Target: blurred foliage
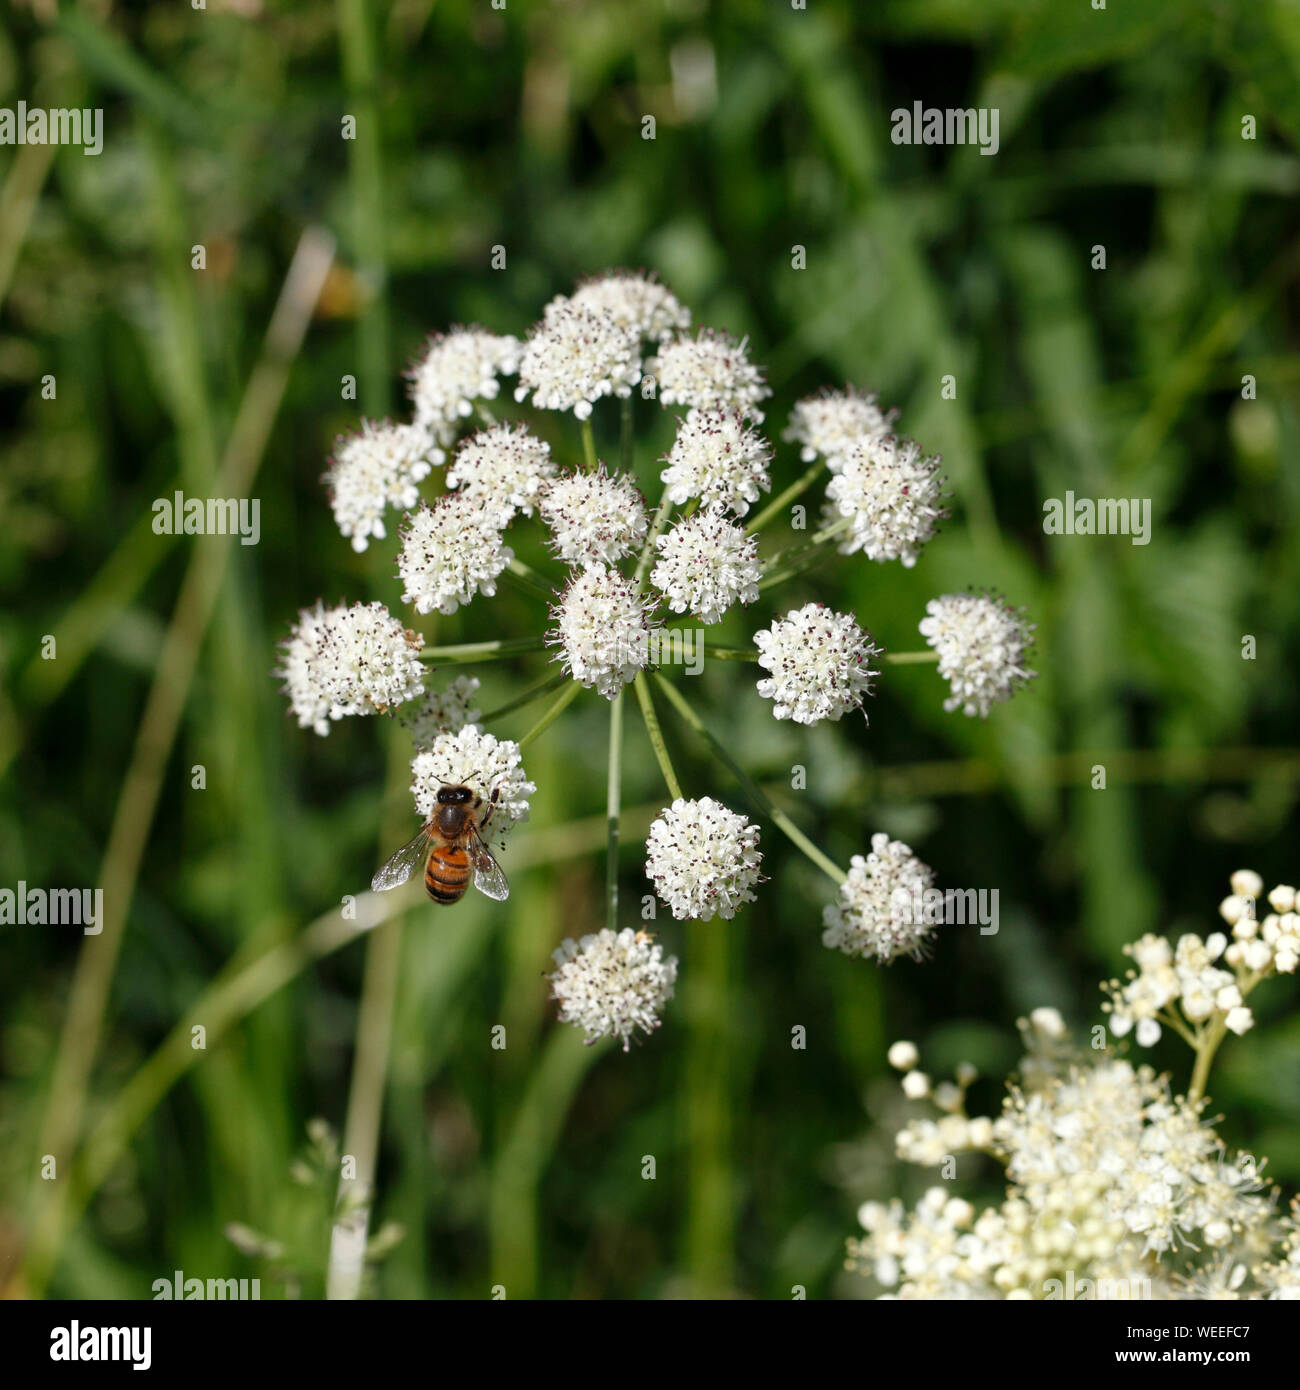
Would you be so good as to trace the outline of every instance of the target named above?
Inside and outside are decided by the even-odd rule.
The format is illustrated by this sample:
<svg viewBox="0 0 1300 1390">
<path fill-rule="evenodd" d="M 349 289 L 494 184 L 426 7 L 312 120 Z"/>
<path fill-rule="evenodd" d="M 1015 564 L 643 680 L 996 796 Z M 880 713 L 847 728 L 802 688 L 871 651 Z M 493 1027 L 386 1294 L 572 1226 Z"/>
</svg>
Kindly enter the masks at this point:
<svg viewBox="0 0 1300 1390">
<path fill-rule="evenodd" d="M 234 954 L 288 938 L 363 882 L 379 855 L 381 820 L 407 814 L 400 776 L 384 800 L 387 729 L 352 720 L 321 741 L 288 722 L 269 670 L 289 618 L 317 596 L 398 598 L 390 542 L 358 558 L 336 534 L 318 481 L 333 439 L 359 416 L 338 383 L 355 374 L 369 415 L 402 409 L 400 374 L 430 330 L 462 321 L 523 333 L 549 295 L 608 265 L 652 267 L 707 322 L 748 337 L 773 386 L 772 432 L 801 394 L 849 379 L 901 407 L 901 428 L 946 458 L 956 515 L 914 570 L 837 561 L 780 595 L 851 607 L 889 649 L 914 649 L 926 598 L 971 584 L 999 587 L 1038 623 L 1037 683 L 984 723 L 945 714 L 932 668 L 889 669 L 865 725 L 777 726 L 738 666 L 706 672 L 700 701 L 750 768 L 841 863 L 881 828 L 908 839 L 947 883 L 1000 889 L 1001 931 L 945 936 L 934 963 L 875 972 L 819 945 L 824 883 L 768 829 L 763 899 L 728 926 L 658 926 L 688 975 L 703 932 L 728 932 L 733 950 L 725 998 L 679 998 L 656 1037 L 628 1054 L 554 1052 L 542 973 L 553 945 L 600 922 L 604 713 L 586 699 L 529 752 L 539 793 L 508 913 L 468 899 L 449 922 L 423 906 L 407 913 L 374 1223 L 405 1228 L 374 1281 L 379 1296 L 661 1297 L 693 1292 L 702 1267 L 743 1295 L 860 1293 L 839 1271 L 856 1203 L 921 1183 L 891 1163 L 896 1094 L 883 1075 L 886 1042 L 912 1036 L 935 1074 L 967 1059 L 995 1078 L 1015 1063 L 1015 1015 L 1043 1003 L 1091 1024 L 1099 979 L 1121 968 L 1120 944 L 1149 929 L 1207 928 L 1232 868 L 1295 880 L 1300 561 L 1297 275 L 1300 10 L 1286 0 L 1153 0 L 1098 9 L 1043 0 L 876 0 L 870 5 L 739 0 L 303 3 L 209 0 L 207 6 L 37 3 L 12 7 L 0 39 L 0 102 L 104 107 L 104 152 L 0 150 L 0 395 L 5 403 L 0 554 L 0 885 L 97 882 L 114 807 L 191 544 L 151 534 L 152 499 L 211 480 L 300 232 L 323 223 L 341 247 L 257 477 L 263 541 L 233 554 L 147 844 L 92 1085 L 93 1120 Z M 257 1274 L 224 1230 L 302 1231 L 292 1172 L 309 1118 L 344 1121 L 363 954 L 356 944 L 307 967 L 216 1044 L 160 1100 L 75 1227 L 49 1289 L 56 1295 L 147 1297 L 156 1277 Z M 0 1271 L 12 1272 L 27 1240 L 41 1119 L 79 937 L 7 927 L 0 980 Z M 1256 996 L 1259 1031 L 1226 1047 L 1212 1093 L 1230 1142 L 1270 1155 L 1273 1177 L 1300 1186 L 1300 1024 L 1284 982 Z M 1066 492 L 1152 498 L 1152 543 L 1043 536 L 1040 501 Z M 891 144 L 889 111 L 913 103 L 1000 108 L 1000 153 Z M 505 592 L 437 623 L 439 642 L 528 633 L 541 619 L 533 597 Z M 663 793 L 644 738 L 630 713 L 625 804 L 652 809 Z M 485 709 L 506 700 L 541 669 L 537 658 L 483 668 Z M 690 786 L 737 794 L 670 730 Z M 671 420 L 642 407 L 642 476 L 668 441 Z M 631 817 L 623 861 L 625 903 L 645 891 Z M 772 615 L 766 602 L 726 629 L 737 642 Z M 783 792 L 792 763 L 809 767 L 808 793 Z M 712 1153 L 708 1206 L 691 1155 Z M 1112 767 L 1105 792 L 1088 787 L 1093 762 Z M 1175 1040 L 1156 1059 L 1188 1074 Z M 711 1007 L 720 1043 L 691 1022 Z M 800 466 L 782 445 L 778 486 Z M 557 418 L 556 451 L 578 447 Z"/>
</svg>

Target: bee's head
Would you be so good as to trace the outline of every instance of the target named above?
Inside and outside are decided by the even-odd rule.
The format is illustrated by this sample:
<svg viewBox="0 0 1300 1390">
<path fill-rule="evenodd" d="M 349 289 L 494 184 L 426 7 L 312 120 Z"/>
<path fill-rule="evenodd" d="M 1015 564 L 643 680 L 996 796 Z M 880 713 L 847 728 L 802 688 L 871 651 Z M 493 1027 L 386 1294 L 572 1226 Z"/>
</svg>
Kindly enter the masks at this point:
<svg viewBox="0 0 1300 1390">
<path fill-rule="evenodd" d="M 462 785 L 444 785 L 438 790 L 436 798 L 438 805 L 463 805 L 471 803 L 476 799 L 476 795 L 470 787 Z"/>
</svg>

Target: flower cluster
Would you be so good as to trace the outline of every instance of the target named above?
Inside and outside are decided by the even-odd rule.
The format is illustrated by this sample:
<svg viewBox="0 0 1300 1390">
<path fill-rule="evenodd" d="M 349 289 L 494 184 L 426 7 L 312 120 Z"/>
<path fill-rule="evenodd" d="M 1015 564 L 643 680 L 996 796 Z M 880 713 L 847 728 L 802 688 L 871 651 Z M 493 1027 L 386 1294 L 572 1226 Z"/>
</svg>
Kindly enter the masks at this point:
<svg viewBox="0 0 1300 1390">
<path fill-rule="evenodd" d="M 608 395 L 627 396 L 640 379 L 639 335 L 635 329 L 615 320 L 608 314 L 572 301 L 554 303 L 527 341 L 519 365 L 519 383 L 515 398 L 522 403 L 531 394 L 533 404 L 541 409 L 572 411 L 580 421 L 588 418 L 596 401 Z"/>
<path fill-rule="evenodd" d="M 772 394 L 761 369 L 749 362 L 746 342 L 711 329 L 704 329 L 695 337 L 679 337 L 661 346 L 658 356 L 649 366 L 658 383 L 659 399 L 664 406 L 679 405 L 704 411 L 737 409 L 758 425 L 764 418 L 757 405 Z"/>
<path fill-rule="evenodd" d="M 553 954 L 556 967 L 550 977 L 551 997 L 560 1003 L 559 1019 L 583 1028 L 588 1044 L 608 1036 L 620 1039 L 625 1052 L 636 1029 L 649 1034 L 660 1025 L 659 1015 L 673 995 L 677 971 L 676 957 L 663 957 L 662 948 L 646 933 L 626 928 L 618 932 L 606 929 L 582 937 L 579 942 L 567 938 Z"/>
<path fill-rule="evenodd" d="M 924 458 L 917 443 L 888 436 L 882 439 L 869 439 L 850 446 L 842 458 L 840 468 L 827 485 L 825 519 L 827 527 L 844 517 L 849 523 L 848 535 L 838 546 L 843 555 L 861 551 L 872 561 L 900 560 L 908 569 L 916 564 L 921 547 L 936 534 L 937 522 L 949 514 L 941 505 L 945 480 L 938 470 L 938 458 Z"/>
<path fill-rule="evenodd" d="M 593 564 L 580 572 L 570 584 L 552 614 L 557 623 L 550 640 L 561 648 L 559 656 L 573 679 L 611 699 L 648 664 L 651 629 L 646 617 L 653 603 L 639 596 L 634 586 L 619 571 Z"/>
<path fill-rule="evenodd" d="M 460 494 L 445 494 L 431 507 L 424 503 L 407 515 L 398 560 L 398 573 L 403 585 L 403 601 L 411 603 L 421 615 L 435 610 L 449 615 L 481 593 L 491 596 L 496 593 L 496 581 L 513 557 L 513 551 L 503 544 L 501 531 L 493 524 L 493 518 L 476 498 Z"/>
<path fill-rule="evenodd" d="M 745 423 L 744 413 L 737 409 L 690 410 L 680 424 L 660 477 L 671 503 L 679 506 L 696 499 L 705 507 L 719 504 L 742 517 L 771 485 L 768 469 L 773 450 L 759 432 Z"/>
<path fill-rule="evenodd" d="M 410 392 L 416 425 L 428 431 L 441 446 L 451 443 L 464 419 L 472 414 L 477 401 L 496 399 L 500 391 L 500 375 L 513 375 L 519 368 L 521 347 L 516 338 L 494 334 L 477 327 L 457 327 L 431 338 L 423 358 L 410 370 Z"/>
<path fill-rule="evenodd" d="M 739 906 L 756 900 L 752 889 L 760 880 L 759 830 L 744 817 L 707 796 L 698 800 L 677 799 L 654 820 L 647 841 L 646 874 L 676 919 L 711 920 L 715 915 L 730 920 Z"/>
<path fill-rule="evenodd" d="M 896 412 L 880 410 L 876 395 L 861 393 L 850 387 L 843 391 L 827 390 L 797 403 L 792 412 L 783 437 L 800 445 L 803 461 L 811 462 L 820 457 L 833 473 L 840 471 L 850 452 L 889 434 Z"/>
<path fill-rule="evenodd" d="M 1170 1078 L 1113 1053 L 1076 1052 L 1059 1012 L 1042 1007 L 1020 1023 L 1027 1054 L 997 1116 L 967 1116 L 965 1096 L 976 1071 L 965 1065 L 954 1081 L 937 1086 L 918 1068 L 919 1052 L 911 1042 L 896 1042 L 888 1053 L 910 1100 L 932 1100 L 938 1115 L 910 1121 L 896 1137 L 897 1155 L 906 1162 L 934 1167 L 963 1152 L 987 1155 L 1004 1167 L 1008 1187 L 1004 1201 L 983 1208 L 934 1186 L 910 1209 L 898 1201 L 865 1203 L 858 1215 L 865 1234 L 848 1242 L 848 1267 L 870 1276 L 888 1297 L 915 1299 L 1226 1299 L 1300 1299 L 1300 1212 L 1283 1213 L 1261 1177 L 1263 1164 L 1247 1154 L 1232 1154 L 1214 1131 L 1195 1079 L 1187 1095 L 1174 1091 Z M 1159 952 L 1150 936 L 1132 948 L 1165 989 L 1169 970 L 1195 993 L 1222 987 L 1192 945 Z M 1252 898 L 1239 887 L 1259 887 L 1256 875 L 1234 879 L 1234 898 Z M 1195 1042 L 1199 1061 L 1212 1040 L 1208 1031 Z"/>
<path fill-rule="evenodd" d="M 343 536 L 351 539 L 353 550 L 365 551 L 371 538 L 382 539 L 387 535 L 383 517 L 388 508 L 404 510 L 417 505 L 419 482 L 429 474 L 432 464 L 444 461 L 445 453 L 434 446 L 428 431 L 416 425 L 363 421 L 360 432 L 339 440 L 324 479 L 335 520 Z"/>
<path fill-rule="evenodd" d="M 424 641 L 417 634 L 405 629 L 379 602 L 327 608 L 320 602 L 302 611 L 288 638 L 281 645 L 281 664 L 274 673 L 283 678 L 284 688 L 299 726 L 327 736 L 330 722 L 352 715 L 368 715 L 385 712 L 423 693 L 424 669 L 418 657 Z"/>
<path fill-rule="evenodd" d="M 1254 871 L 1242 870 L 1232 876 L 1232 894 L 1220 905 L 1220 913 L 1232 933 L 1214 932 L 1204 937 L 1186 932 L 1172 945 L 1166 938 L 1148 934 L 1124 948 L 1135 964 L 1124 982 L 1112 981 L 1106 986 L 1109 998 L 1103 1007 L 1111 1016 L 1111 1031 L 1120 1038 L 1132 1031 L 1139 1045 L 1150 1046 L 1160 1040 L 1163 1025 L 1201 1037 L 1230 1032 L 1241 1036 L 1254 1025 L 1253 1013 L 1243 1000 L 1259 981 L 1272 973 L 1294 974 L 1300 959 L 1300 916 L 1295 911 L 1297 890 L 1289 885 L 1279 885 L 1267 896 L 1272 911 L 1259 921 L 1254 908 L 1262 893 L 1263 882 Z"/>
<path fill-rule="evenodd" d="M 919 960 L 928 948 L 934 925 L 924 909 L 925 894 L 934 887 L 934 872 L 916 857 L 911 847 L 880 832 L 872 836 L 870 854 L 853 856 L 850 870 L 835 902 L 824 907 L 822 944 L 850 956 L 869 958 L 886 965 L 904 955 Z"/>
<path fill-rule="evenodd" d="M 1005 701 L 1037 674 L 1024 665 L 1036 626 L 1026 623 L 1021 613 L 1000 599 L 989 595 L 951 594 L 927 602 L 927 617 L 918 625 L 921 633 L 938 654 L 940 675 L 950 683 L 951 695 L 944 702 L 945 711 L 961 709 L 964 715 L 986 718 L 994 704 Z"/>
<path fill-rule="evenodd" d="M 635 332 L 639 340 L 660 342 L 690 327 L 691 314 L 669 290 L 652 276 L 637 272 L 613 271 L 582 281 L 569 299 L 559 295 L 543 312 L 548 317 L 568 303 L 606 315 L 621 327 Z"/>
<path fill-rule="evenodd" d="M 759 695 L 774 701 L 774 717 L 811 725 L 825 719 L 837 721 L 847 712 L 861 707 L 864 695 L 869 694 L 871 678 L 880 673 L 869 664 L 881 652 L 851 614 L 836 613 L 817 603 L 809 603 L 755 634 L 759 665 L 772 674 L 756 684 Z"/>
<path fill-rule="evenodd" d="M 496 528 L 504 528 L 519 514 L 530 517 L 538 505 L 542 489 L 558 470 L 551 458 L 549 444 L 535 437 L 523 426 L 498 425 L 477 433 L 461 444 L 446 474 L 447 487 L 481 503 Z"/>
<path fill-rule="evenodd" d="M 648 527 L 643 500 L 634 480 L 626 475 L 609 476 L 602 464 L 593 474 L 576 471 L 561 476 L 547 486 L 540 500 L 540 514 L 550 533 L 552 545 L 559 558 L 571 565 L 615 564 L 642 546 Z"/>
<path fill-rule="evenodd" d="M 747 537 L 743 529 L 730 519 L 721 506 L 693 513 L 655 542 L 660 557 L 649 575 L 651 583 L 662 592 L 673 612 L 689 612 L 706 624 L 716 624 L 735 603 L 748 604 L 757 600 L 760 574 L 757 537 Z"/>
<path fill-rule="evenodd" d="M 394 712 L 413 741 L 411 788 L 417 813 L 427 819 L 444 782 L 462 782 L 479 791 L 502 832 L 526 816 L 534 787 L 523 772 L 520 743 L 497 737 L 496 721 L 562 685 L 531 733 L 544 731 L 581 687 L 617 702 L 631 682 L 672 800 L 650 829 L 644 863 L 657 893 L 678 920 L 732 919 L 762 884 L 758 825 L 708 796 L 684 798 L 658 725 L 652 693 L 657 681 L 696 735 L 721 745 L 668 676 L 679 652 L 749 663 L 756 694 L 777 719 L 808 727 L 864 709 L 885 655 L 857 614 L 812 601 L 774 606 L 749 623 L 750 646 L 713 645 L 703 632 L 764 601 L 766 592 L 837 554 L 913 567 L 947 512 L 939 460 L 895 432 L 895 412 L 850 384 L 796 402 L 783 433 L 810 467 L 770 501 L 775 453 L 763 420 L 772 391 L 747 339 L 692 322 L 691 311 L 652 274 L 614 269 L 552 299 L 526 336 L 461 325 L 431 337 L 409 373 L 410 420 L 361 423 L 358 432 L 338 441 L 324 481 L 339 531 L 360 551 L 397 533 L 394 558 L 401 599 L 417 615 L 453 615 L 509 581 L 547 599 L 547 630 L 507 641 L 476 623 L 473 638 L 438 648 L 378 604 L 304 610 L 284 643 L 278 671 L 299 724 L 323 734 L 344 715 Z M 751 785 L 755 806 L 836 883 L 835 900 L 824 908 L 824 942 L 849 956 L 882 964 L 926 954 L 934 924 L 902 902 L 929 889 L 934 875 L 907 847 L 882 835 L 843 872 Z M 921 627 L 952 690 L 945 707 L 983 715 L 1033 676 L 1024 663 L 1033 627 L 999 599 L 948 594 L 931 601 Z M 655 1013 L 631 1007 L 624 972 L 660 956 L 640 939 L 608 931 L 570 948 L 562 969 L 564 1014 L 594 1034 L 626 1037 Z M 428 684 L 435 663 L 521 656 L 550 647 L 559 672 L 485 717 L 473 675 Z M 636 414 L 651 399 L 677 413 L 672 444 L 658 461 L 638 456 Z M 819 480 L 825 486 L 820 506 L 795 505 Z M 406 860 L 398 858 L 379 888 L 399 883 Z M 821 518 L 813 535 L 798 535 L 809 512 Z M 769 539 L 784 521 L 792 535 L 783 542 Z M 611 710 L 611 731 L 622 726 L 622 705 Z M 666 631 L 670 614 L 690 619 Z M 1276 937 L 1292 940 L 1279 918 Z"/>
</svg>

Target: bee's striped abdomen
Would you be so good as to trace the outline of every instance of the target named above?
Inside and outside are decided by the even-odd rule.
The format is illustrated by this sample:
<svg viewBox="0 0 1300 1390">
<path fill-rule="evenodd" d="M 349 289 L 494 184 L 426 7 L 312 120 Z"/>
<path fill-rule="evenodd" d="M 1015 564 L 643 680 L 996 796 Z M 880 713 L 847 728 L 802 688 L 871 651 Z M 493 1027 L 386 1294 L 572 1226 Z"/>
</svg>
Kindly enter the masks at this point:
<svg viewBox="0 0 1300 1390">
<path fill-rule="evenodd" d="M 455 903 L 464 895 L 471 876 L 469 856 L 462 846 L 438 845 L 431 850 L 425 867 L 425 886 L 429 897 L 440 904 L 449 905 Z"/>
</svg>

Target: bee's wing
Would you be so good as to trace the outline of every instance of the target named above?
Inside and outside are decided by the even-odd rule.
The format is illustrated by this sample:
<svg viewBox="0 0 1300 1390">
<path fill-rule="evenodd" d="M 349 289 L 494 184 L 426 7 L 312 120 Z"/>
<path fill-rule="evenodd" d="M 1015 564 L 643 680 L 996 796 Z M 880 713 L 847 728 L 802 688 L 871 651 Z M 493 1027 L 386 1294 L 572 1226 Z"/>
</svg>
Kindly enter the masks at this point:
<svg viewBox="0 0 1300 1390">
<path fill-rule="evenodd" d="M 503 902 L 509 895 L 509 886 L 506 876 L 485 843 L 476 832 L 469 847 L 471 860 L 474 868 L 474 881 L 476 888 L 490 898 Z"/>
<path fill-rule="evenodd" d="M 425 825 L 414 838 L 395 852 L 374 875 L 371 882 L 372 891 L 388 891 L 405 883 L 417 866 L 421 865 L 426 857 L 431 836 L 430 828 Z"/>
</svg>

